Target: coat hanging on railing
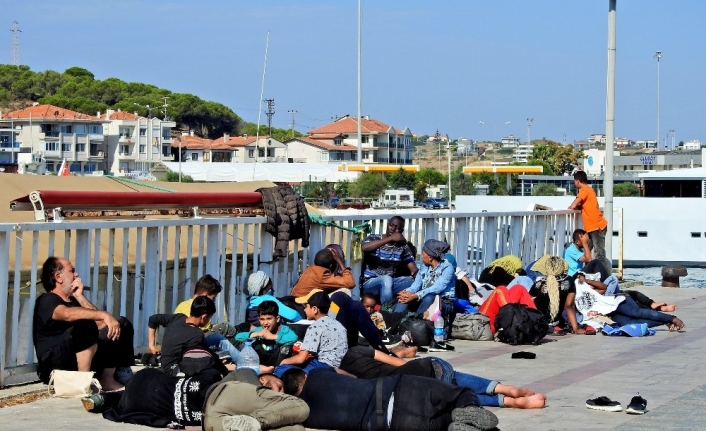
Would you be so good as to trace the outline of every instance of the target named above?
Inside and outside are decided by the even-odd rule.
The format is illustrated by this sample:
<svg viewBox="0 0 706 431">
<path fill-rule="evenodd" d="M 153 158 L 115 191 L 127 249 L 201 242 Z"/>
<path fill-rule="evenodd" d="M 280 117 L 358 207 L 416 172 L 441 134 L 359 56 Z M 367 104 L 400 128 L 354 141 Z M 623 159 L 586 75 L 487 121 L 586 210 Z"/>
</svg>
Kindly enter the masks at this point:
<svg viewBox="0 0 706 431">
<path fill-rule="evenodd" d="M 265 230 L 276 238 L 275 247 L 273 257 L 278 258 L 287 256 L 288 246 L 289 241 L 296 239 L 301 239 L 301 245 L 305 248 L 309 246 L 310 229 L 309 216 L 303 198 L 299 195 L 289 186 L 280 186 L 276 187 L 261 188 L 256 191 L 261 193 L 263 205 L 267 219 Z"/>
</svg>

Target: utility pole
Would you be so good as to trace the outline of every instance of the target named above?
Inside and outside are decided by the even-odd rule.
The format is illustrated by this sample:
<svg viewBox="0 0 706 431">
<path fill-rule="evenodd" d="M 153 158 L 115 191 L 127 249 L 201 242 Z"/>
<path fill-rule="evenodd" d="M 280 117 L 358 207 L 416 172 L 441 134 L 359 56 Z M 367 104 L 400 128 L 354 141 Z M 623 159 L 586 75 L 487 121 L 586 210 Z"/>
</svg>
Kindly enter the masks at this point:
<svg viewBox="0 0 706 431">
<path fill-rule="evenodd" d="M 530 145 L 531 145 L 531 125 L 533 121 L 533 118 L 527 118 L 527 144 Z"/>
<path fill-rule="evenodd" d="M 437 128 L 435 135 L 435 139 L 438 145 L 438 168 L 440 172 L 441 170 L 441 149 L 440 144 L 441 146 L 440 135 L 440 134 Z"/>
<path fill-rule="evenodd" d="M 660 60 L 663 56 L 662 51 L 656 51 L 655 55 L 652 57 L 657 59 L 657 148 L 659 148 L 661 139 L 660 132 Z"/>
<path fill-rule="evenodd" d="M 268 136 L 272 137 L 272 118 L 275 112 L 274 109 L 274 99 L 264 99 L 267 104 L 267 109 L 266 113 L 268 121 Z"/>
<path fill-rule="evenodd" d="M 11 64 L 19 68 L 20 62 L 20 55 L 19 34 L 21 31 L 18 26 L 18 22 L 13 20 L 13 26 L 11 32 L 13 33 L 12 38 Z"/>
<path fill-rule="evenodd" d="M 290 128 L 291 138 L 294 138 L 295 117 L 295 115 L 298 111 L 293 109 L 292 110 L 288 110 L 288 114 L 289 112 L 291 115 L 291 123 Z"/>
<path fill-rule="evenodd" d="M 168 97 L 166 96 L 164 96 L 162 97 L 163 101 L 163 105 L 161 106 L 162 110 L 163 117 L 164 121 L 168 121 L 169 119 L 168 115 L 167 114 L 167 109 L 169 105 L 168 106 L 167 100 L 168 102 Z"/>
</svg>

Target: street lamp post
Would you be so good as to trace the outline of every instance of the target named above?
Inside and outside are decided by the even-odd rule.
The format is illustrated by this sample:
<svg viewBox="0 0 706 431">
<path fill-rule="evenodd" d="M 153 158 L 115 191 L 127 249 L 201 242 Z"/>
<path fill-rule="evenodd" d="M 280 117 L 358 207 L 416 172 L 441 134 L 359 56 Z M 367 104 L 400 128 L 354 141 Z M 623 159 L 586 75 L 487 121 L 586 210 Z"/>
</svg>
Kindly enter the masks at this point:
<svg viewBox="0 0 706 431">
<path fill-rule="evenodd" d="M 653 57 L 657 59 L 657 148 L 661 147 L 660 146 L 660 142 L 661 138 L 660 133 L 660 60 L 663 56 L 662 51 L 657 51 Z"/>
<path fill-rule="evenodd" d="M 437 128 L 435 135 L 435 139 L 437 143 L 438 147 L 438 168 L 440 172 L 441 170 L 441 149 L 440 144 L 441 146 L 440 135 L 438 130 Z"/>
</svg>

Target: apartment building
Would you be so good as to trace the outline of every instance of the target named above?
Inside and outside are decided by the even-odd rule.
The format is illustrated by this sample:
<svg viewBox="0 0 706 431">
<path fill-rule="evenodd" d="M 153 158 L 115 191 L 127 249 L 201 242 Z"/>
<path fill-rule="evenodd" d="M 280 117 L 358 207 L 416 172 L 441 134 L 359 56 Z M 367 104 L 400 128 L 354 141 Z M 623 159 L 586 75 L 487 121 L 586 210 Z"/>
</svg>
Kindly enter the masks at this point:
<svg viewBox="0 0 706 431">
<path fill-rule="evenodd" d="M 232 138 L 229 134 L 224 134 L 223 138 L 213 139 L 201 138 L 193 135 L 193 131 L 176 137 L 172 144 L 173 153 L 178 155 L 181 151 L 183 162 L 194 161 L 221 163 L 250 163 L 257 162 L 261 163 L 274 162 L 285 163 L 287 159 L 287 145 L 269 136 L 254 137 L 246 135 Z M 174 160 L 179 160 L 178 156 Z"/>
<path fill-rule="evenodd" d="M 63 159 L 68 163 L 70 172 L 83 175 L 90 175 L 103 172 L 109 164 L 104 129 L 108 120 L 51 105 L 37 105 L 4 114 L 0 119 L 0 160 L 10 163 L 17 163 L 19 153 L 32 153 L 45 159 L 47 172 L 56 172 Z"/>
<path fill-rule="evenodd" d="M 388 125 L 378 120 L 365 116 L 360 121 L 361 133 L 362 163 L 399 164 L 413 164 L 412 134 L 408 127 L 401 130 Z M 338 147 L 349 146 L 358 147 L 358 117 L 344 116 L 329 124 L 308 131 L 308 138 Z"/>
<path fill-rule="evenodd" d="M 357 155 L 357 147 L 345 144 L 340 145 L 336 145 L 306 137 L 297 137 L 289 140 L 285 142 L 288 148 L 290 161 L 297 163 L 336 163 L 356 161 Z M 363 159 L 370 159 L 370 150 L 363 150 Z"/>
<path fill-rule="evenodd" d="M 107 171 L 118 176 L 129 176 L 144 172 L 149 172 L 158 162 L 175 160 L 171 148 L 174 141 L 172 137 L 172 129 L 176 127 L 176 122 L 157 118 L 146 118 L 134 113 L 122 111 L 107 110 L 102 116 L 99 112 L 97 116 L 104 120 L 107 152 L 106 161 Z"/>
<path fill-rule="evenodd" d="M 501 140 L 501 144 L 502 148 L 517 148 L 520 144 L 520 139 L 517 137 L 513 135 L 508 135 L 510 136 L 503 137 Z"/>
</svg>

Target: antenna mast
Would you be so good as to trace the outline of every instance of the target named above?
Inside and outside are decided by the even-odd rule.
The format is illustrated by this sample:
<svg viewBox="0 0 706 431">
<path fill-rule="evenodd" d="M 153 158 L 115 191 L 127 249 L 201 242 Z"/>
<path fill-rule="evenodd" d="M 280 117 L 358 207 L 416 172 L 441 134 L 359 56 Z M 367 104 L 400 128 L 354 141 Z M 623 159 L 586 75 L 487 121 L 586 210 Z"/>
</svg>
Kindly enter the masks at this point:
<svg viewBox="0 0 706 431">
<path fill-rule="evenodd" d="M 19 34 L 21 31 L 18 26 L 18 22 L 13 20 L 13 26 L 11 31 L 13 33 L 12 40 L 11 64 L 19 68 L 20 60 L 20 55 Z"/>
<path fill-rule="evenodd" d="M 161 106 L 163 115 L 164 122 L 169 120 L 169 118 L 167 114 L 167 107 L 169 106 L 167 102 L 168 98 L 167 96 L 164 96 L 162 97 L 163 101 L 163 105 Z"/>
<path fill-rule="evenodd" d="M 268 121 L 268 134 L 271 138 L 272 134 L 272 118 L 275 112 L 274 109 L 274 99 L 264 99 L 267 104 L 267 109 L 266 113 Z"/>
</svg>

